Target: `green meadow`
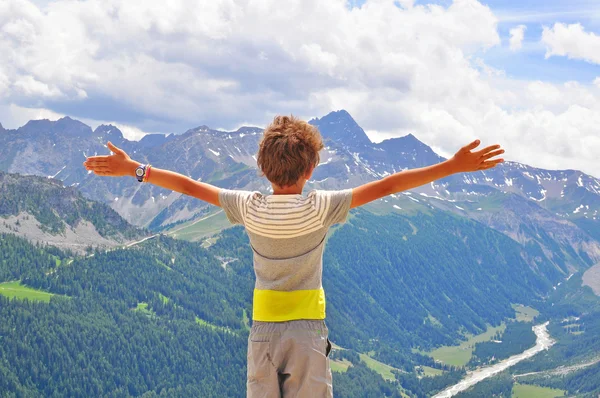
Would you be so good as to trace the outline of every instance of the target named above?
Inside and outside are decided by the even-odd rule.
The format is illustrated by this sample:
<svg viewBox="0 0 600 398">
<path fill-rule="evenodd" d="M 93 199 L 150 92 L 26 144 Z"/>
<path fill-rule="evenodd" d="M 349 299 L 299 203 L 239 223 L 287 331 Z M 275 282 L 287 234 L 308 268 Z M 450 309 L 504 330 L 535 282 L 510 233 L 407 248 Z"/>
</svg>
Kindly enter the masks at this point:
<svg viewBox="0 0 600 398">
<path fill-rule="evenodd" d="M 551 398 L 560 397 L 564 396 L 564 391 L 562 390 L 543 387 L 532 385 L 523 384 L 515 383 L 513 387 L 512 394 L 512 398 Z"/>
<path fill-rule="evenodd" d="M 371 369 L 380 374 L 384 379 L 393 381 L 396 380 L 395 375 L 390 371 L 398 369 L 378 361 L 372 358 L 366 354 L 359 354 L 360 359 Z"/>
<path fill-rule="evenodd" d="M 539 315 L 539 311 L 536 310 L 530 307 L 519 304 L 513 304 L 512 306 L 516 313 L 516 320 L 526 322 L 532 322 L 535 317 Z"/>
<path fill-rule="evenodd" d="M 0 294 L 7 297 L 11 298 L 22 299 L 20 300 L 26 299 L 30 300 L 37 301 L 49 302 L 51 298 L 54 294 L 35 289 L 22 285 L 20 281 L 14 281 L 10 282 L 0 283 Z"/>
<path fill-rule="evenodd" d="M 433 377 L 441 375 L 445 372 L 444 371 L 439 369 L 434 368 L 427 366 L 421 366 L 422 370 L 423 368 L 424 376 L 427 377 Z"/>
<path fill-rule="evenodd" d="M 341 360 L 330 360 L 330 364 L 332 372 L 338 372 L 342 373 L 347 371 L 350 366 L 352 366 L 351 362 L 345 359 Z"/>
<path fill-rule="evenodd" d="M 168 231 L 167 234 L 174 238 L 185 240 L 193 242 L 200 240 L 201 238 L 211 236 L 226 228 L 231 227 L 231 224 L 228 220 L 224 212 L 221 210 L 202 218 L 176 227 Z"/>
<path fill-rule="evenodd" d="M 469 361 L 471 359 L 475 344 L 481 342 L 488 341 L 498 332 L 503 332 L 507 326 L 504 323 L 497 327 L 489 327 L 485 332 L 478 335 L 467 335 L 468 340 L 463 342 L 459 345 L 455 346 L 443 346 L 425 354 L 431 356 L 436 360 L 448 365 L 459 366 L 465 366 Z"/>
</svg>

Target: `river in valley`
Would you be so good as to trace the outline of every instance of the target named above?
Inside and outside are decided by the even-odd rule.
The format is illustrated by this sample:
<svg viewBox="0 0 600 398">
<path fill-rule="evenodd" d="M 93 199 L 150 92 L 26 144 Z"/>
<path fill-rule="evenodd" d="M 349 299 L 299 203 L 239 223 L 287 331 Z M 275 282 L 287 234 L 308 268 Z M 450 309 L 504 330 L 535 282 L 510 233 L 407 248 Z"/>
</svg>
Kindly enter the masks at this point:
<svg viewBox="0 0 600 398">
<path fill-rule="evenodd" d="M 434 398 L 446 398 L 451 397 L 460 392 L 465 390 L 483 380 L 499 373 L 523 360 L 527 359 L 552 346 L 556 342 L 550 336 L 547 330 L 548 322 L 534 326 L 533 330 L 537 337 L 535 346 L 519 354 L 510 357 L 496 364 L 478 369 L 468 373 L 466 377 L 458 383 L 446 389 L 434 396 Z"/>
</svg>

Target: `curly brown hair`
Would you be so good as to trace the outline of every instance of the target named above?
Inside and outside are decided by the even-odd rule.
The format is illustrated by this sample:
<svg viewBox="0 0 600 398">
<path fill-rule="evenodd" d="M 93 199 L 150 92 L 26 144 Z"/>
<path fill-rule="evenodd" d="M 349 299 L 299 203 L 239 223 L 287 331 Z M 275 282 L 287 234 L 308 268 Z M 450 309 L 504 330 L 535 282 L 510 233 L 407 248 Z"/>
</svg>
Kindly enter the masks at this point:
<svg viewBox="0 0 600 398">
<path fill-rule="evenodd" d="M 264 130 L 264 134 L 259 144 L 257 163 L 261 172 L 261 176 L 265 176 L 272 183 L 282 188 L 295 185 L 301 177 L 305 175 L 312 167 L 316 167 L 320 161 L 319 151 L 324 148 L 321 135 L 316 127 L 291 115 L 292 116 L 276 116 L 271 124 Z"/>
</svg>

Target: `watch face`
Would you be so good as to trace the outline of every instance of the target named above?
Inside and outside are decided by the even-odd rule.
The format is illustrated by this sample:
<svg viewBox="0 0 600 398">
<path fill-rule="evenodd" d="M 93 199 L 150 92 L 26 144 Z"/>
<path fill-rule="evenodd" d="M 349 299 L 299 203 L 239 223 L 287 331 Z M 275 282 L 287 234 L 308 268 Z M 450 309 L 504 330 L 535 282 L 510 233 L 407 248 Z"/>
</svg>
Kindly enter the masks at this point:
<svg viewBox="0 0 600 398">
<path fill-rule="evenodd" d="M 144 175 L 144 170 L 141 168 L 137 168 L 135 172 L 136 172 L 136 176 L 140 177 Z"/>
</svg>

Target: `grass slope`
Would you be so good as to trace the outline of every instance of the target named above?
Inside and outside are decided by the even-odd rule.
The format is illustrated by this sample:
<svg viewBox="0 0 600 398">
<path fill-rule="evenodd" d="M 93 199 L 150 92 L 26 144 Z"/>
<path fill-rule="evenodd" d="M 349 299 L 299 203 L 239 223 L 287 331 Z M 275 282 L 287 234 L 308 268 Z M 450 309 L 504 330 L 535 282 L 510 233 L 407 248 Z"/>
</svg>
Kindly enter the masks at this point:
<svg viewBox="0 0 600 398">
<path fill-rule="evenodd" d="M 424 376 L 427 377 L 433 377 L 441 375 L 445 372 L 444 371 L 439 369 L 434 368 L 427 366 L 421 366 L 422 370 L 423 368 Z"/>
<path fill-rule="evenodd" d="M 372 358 L 365 354 L 359 354 L 360 359 L 371 369 L 380 374 L 385 380 L 389 380 L 393 381 L 396 379 L 395 375 L 390 371 L 398 369 L 378 361 Z"/>
<path fill-rule="evenodd" d="M 38 301 L 49 302 L 51 297 L 55 294 L 45 292 L 40 290 L 33 289 L 22 285 L 20 281 L 14 281 L 10 282 L 0 283 L 0 294 L 10 298 L 23 299 Z"/>
<path fill-rule="evenodd" d="M 200 240 L 201 238 L 211 236 L 226 228 L 231 227 L 231 223 L 228 220 L 224 212 L 221 210 L 197 220 L 187 223 L 182 226 L 178 226 L 168 231 L 167 234 L 174 238 L 185 240 L 192 242 Z"/>
<path fill-rule="evenodd" d="M 500 331 L 504 331 L 507 325 L 503 324 L 497 327 L 489 327 L 485 332 L 478 335 L 474 335 L 467 336 L 468 340 L 463 342 L 457 346 L 443 346 L 426 354 L 447 365 L 460 366 L 465 366 L 471 358 L 474 347 L 476 343 L 492 340 L 491 339 L 493 335 Z"/>
<path fill-rule="evenodd" d="M 334 372 L 338 372 L 342 373 L 347 371 L 350 366 L 352 366 L 351 362 L 345 359 L 343 360 L 331 360 L 330 362 L 331 370 Z"/>
<path fill-rule="evenodd" d="M 560 397 L 564 396 L 564 391 L 562 390 L 543 387 L 532 385 L 521 384 L 515 383 L 513 387 L 512 394 L 512 398 L 551 398 Z"/>
<path fill-rule="evenodd" d="M 513 304 L 512 306 L 516 313 L 516 320 L 524 322 L 532 322 L 534 318 L 538 316 L 540 312 L 533 308 L 519 304 Z"/>
</svg>

